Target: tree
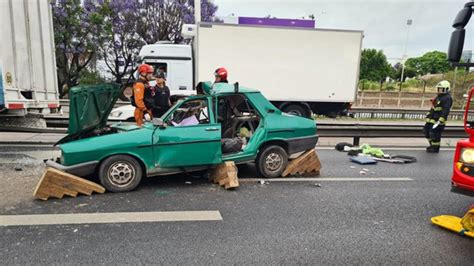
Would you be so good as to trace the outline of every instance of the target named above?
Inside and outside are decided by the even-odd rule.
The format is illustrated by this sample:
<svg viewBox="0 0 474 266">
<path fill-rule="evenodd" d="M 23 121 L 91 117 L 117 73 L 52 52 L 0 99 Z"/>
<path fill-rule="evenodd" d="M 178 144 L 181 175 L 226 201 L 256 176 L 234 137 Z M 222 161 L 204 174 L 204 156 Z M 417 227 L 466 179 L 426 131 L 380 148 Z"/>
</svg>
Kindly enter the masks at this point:
<svg viewBox="0 0 474 266">
<path fill-rule="evenodd" d="M 97 49 L 99 56 L 104 62 L 117 83 L 122 83 L 123 78 L 132 72 L 135 59 L 138 54 L 141 47 L 146 44 L 151 44 L 163 40 L 169 41 L 177 43 L 182 41 L 181 32 L 183 23 L 194 23 L 194 17 L 193 0 L 188 1 L 182 0 L 144 0 L 140 1 L 134 0 L 106 0 L 100 3 L 95 0 L 84 0 L 84 8 L 90 13 L 94 39 L 97 44 Z M 209 21 L 216 22 L 215 13 L 218 7 L 208 0 L 204 0 L 201 7 L 202 17 L 203 21 Z"/>
<path fill-rule="evenodd" d="M 396 63 L 392 68 L 392 70 L 390 76 L 393 79 L 399 81 L 401 80 L 402 66 L 402 64 L 400 63 Z M 416 69 L 412 67 L 408 64 L 406 63 L 405 65 L 403 82 L 408 78 L 412 78 L 416 76 L 417 76 L 417 74 Z"/>
<path fill-rule="evenodd" d="M 182 42 L 181 30 L 183 24 L 195 24 L 194 11 L 194 0 L 143 0 L 139 10 L 138 19 L 140 22 L 140 27 L 136 29 L 138 34 L 142 39 L 143 41 L 149 44 L 154 43 L 161 40 L 170 41 L 174 43 L 178 43 Z M 201 20 L 205 22 L 221 22 L 215 15 L 218 8 L 211 0 L 201 0 Z"/>
<path fill-rule="evenodd" d="M 55 45 L 56 59 L 58 78 L 59 92 L 61 97 L 65 95 L 70 87 L 76 86 L 80 77 L 81 72 L 84 71 L 95 55 L 95 46 L 91 38 L 88 30 L 89 26 L 89 18 L 81 3 L 81 0 L 57 0 L 51 2 L 52 8 Z"/>
<path fill-rule="evenodd" d="M 382 50 L 377 51 L 376 49 L 364 49 L 361 56 L 360 73 L 360 79 L 375 81 L 383 83 L 387 76 L 389 76 L 391 72 L 391 66 L 388 64 L 387 59 Z"/>
<path fill-rule="evenodd" d="M 93 0 L 86 0 L 83 5 L 89 13 L 90 11 L 91 28 L 94 41 L 97 43 L 97 52 L 101 61 L 102 59 L 110 72 L 115 78 L 115 82 L 121 84 L 123 77 L 132 71 L 133 63 L 141 47 L 146 43 L 142 41 L 136 31 L 140 27 L 138 17 L 138 11 L 140 8 L 140 2 L 132 0 L 127 1 L 119 0 L 113 0 L 105 1 L 100 4 Z"/>
<path fill-rule="evenodd" d="M 416 70 L 417 75 L 435 74 L 440 73 L 445 73 L 453 69 L 447 60 L 447 56 L 446 53 L 438 51 L 432 51 L 424 54 L 423 56 L 415 58 L 411 58 L 407 60 L 406 65 L 407 66 L 412 68 Z"/>
</svg>

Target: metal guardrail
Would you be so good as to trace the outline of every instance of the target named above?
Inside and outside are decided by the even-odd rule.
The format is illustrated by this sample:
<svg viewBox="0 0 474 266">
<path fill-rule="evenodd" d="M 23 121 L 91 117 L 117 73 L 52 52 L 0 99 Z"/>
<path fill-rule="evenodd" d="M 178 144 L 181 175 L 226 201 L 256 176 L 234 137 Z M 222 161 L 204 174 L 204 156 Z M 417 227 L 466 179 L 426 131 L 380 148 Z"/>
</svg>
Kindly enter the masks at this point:
<svg viewBox="0 0 474 266">
<path fill-rule="evenodd" d="M 353 138 L 353 145 L 359 145 L 361 138 L 425 138 L 423 131 L 424 124 L 396 125 L 392 123 L 390 124 L 351 124 L 343 123 L 345 124 L 329 123 L 318 123 L 317 128 L 318 135 L 321 137 L 349 137 Z M 443 133 L 443 138 L 467 138 L 468 134 L 465 131 L 463 126 L 457 125 L 455 126 L 447 125 Z"/>
<path fill-rule="evenodd" d="M 362 108 L 356 107 L 351 109 L 351 113 L 354 113 L 354 118 L 363 119 L 396 119 L 419 120 L 424 120 L 425 117 L 428 110 L 424 109 L 400 109 L 392 108 L 394 109 L 382 108 Z M 451 110 L 449 115 L 448 120 L 463 120 L 464 116 L 464 110 Z"/>
<path fill-rule="evenodd" d="M 419 120 L 424 120 L 425 116 L 428 111 L 427 109 L 408 109 L 386 108 L 375 108 L 353 107 L 351 111 L 356 119 L 396 119 Z M 463 120 L 464 110 L 451 110 L 448 120 Z M 69 100 L 65 99 L 61 99 L 60 104 L 64 112 L 69 112 Z M 124 101 L 117 101 L 115 107 L 125 106 L 131 103 Z"/>
<path fill-rule="evenodd" d="M 320 137 L 348 137 L 352 138 L 355 145 L 359 144 L 361 138 L 424 138 L 423 129 L 424 124 L 423 123 L 400 125 L 392 123 L 359 123 L 337 122 L 317 122 L 317 132 Z M 443 138 L 464 138 L 468 137 L 467 133 L 464 131 L 464 127 L 460 125 L 447 125 L 443 133 Z M 67 119 L 62 119 L 57 117 L 55 118 L 46 118 L 46 120 L 48 127 L 59 128 L 66 128 L 69 124 Z"/>
<path fill-rule="evenodd" d="M 359 145 L 361 138 L 425 138 L 422 130 L 424 125 L 423 123 L 399 125 L 392 123 L 357 123 L 337 122 L 321 122 L 317 123 L 317 134 L 321 137 L 336 137 L 353 138 L 353 145 Z M 22 128 L 16 127 L 12 128 L 2 129 L 3 131 L 22 132 L 49 133 L 60 133 L 64 134 L 67 132 L 68 120 L 63 118 L 55 117 L 46 117 L 48 128 Z M 443 133 L 443 138 L 467 138 L 468 134 L 464 131 L 464 127 L 460 125 L 447 125 Z"/>
</svg>

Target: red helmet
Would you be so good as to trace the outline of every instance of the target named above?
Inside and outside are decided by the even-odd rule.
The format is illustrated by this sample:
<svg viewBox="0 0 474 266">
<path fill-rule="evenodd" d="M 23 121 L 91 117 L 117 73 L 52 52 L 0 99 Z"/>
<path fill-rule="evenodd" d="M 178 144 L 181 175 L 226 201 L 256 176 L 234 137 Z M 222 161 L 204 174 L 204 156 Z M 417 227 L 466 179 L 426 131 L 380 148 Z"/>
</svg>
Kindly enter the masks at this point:
<svg viewBox="0 0 474 266">
<path fill-rule="evenodd" d="M 147 64 L 141 64 L 138 68 L 139 75 L 140 74 L 153 74 L 154 72 L 154 70 L 152 66 Z"/>
<path fill-rule="evenodd" d="M 214 74 L 216 77 L 220 77 L 223 80 L 227 80 L 227 70 L 225 68 L 221 67 L 217 69 L 216 69 L 214 73 Z"/>
</svg>

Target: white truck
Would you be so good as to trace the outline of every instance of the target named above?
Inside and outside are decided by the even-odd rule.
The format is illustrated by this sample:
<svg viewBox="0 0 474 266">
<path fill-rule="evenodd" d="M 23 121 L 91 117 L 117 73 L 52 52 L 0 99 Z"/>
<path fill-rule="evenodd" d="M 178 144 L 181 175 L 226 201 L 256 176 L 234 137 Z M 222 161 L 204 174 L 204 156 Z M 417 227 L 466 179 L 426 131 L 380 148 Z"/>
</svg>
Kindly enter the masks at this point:
<svg viewBox="0 0 474 266">
<path fill-rule="evenodd" d="M 195 35 L 192 45 L 160 43 L 143 46 L 139 55 L 141 63 L 147 63 L 166 73 L 168 86 L 174 95 L 188 95 L 193 93 L 197 82 L 214 79 L 213 72 L 219 67 L 225 67 L 229 74 L 229 82 L 238 82 L 242 85 L 260 90 L 277 107 L 286 113 L 309 117 L 312 113 L 333 116 L 345 114 L 355 100 L 357 90 L 363 31 L 315 29 L 263 26 L 201 23 L 197 26 L 185 25 L 182 31 L 189 36 Z"/>
<path fill-rule="evenodd" d="M 10 0 L 0 0 L 0 34 L 2 38 L 0 52 L 0 128 L 5 120 L 1 119 L 7 117 L 8 119 L 25 117 L 28 113 L 45 114 L 56 111 L 59 107 L 59 100 L 56 69 L 56 62 L 54 50 L 54 41 L 51 6 L 49 0 L 22 1 Z"/>
</svg>

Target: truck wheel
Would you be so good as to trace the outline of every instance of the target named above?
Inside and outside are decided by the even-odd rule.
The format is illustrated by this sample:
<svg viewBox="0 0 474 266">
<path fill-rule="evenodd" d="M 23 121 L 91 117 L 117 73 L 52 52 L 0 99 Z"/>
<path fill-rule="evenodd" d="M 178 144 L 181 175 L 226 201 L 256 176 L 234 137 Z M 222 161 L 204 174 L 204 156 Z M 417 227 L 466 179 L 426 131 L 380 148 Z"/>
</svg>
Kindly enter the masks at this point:
<svg viewBox="0 0 474 266">
<path fill-rule="evenodd" d="M 285 106 L 282 111 L 292 115 L 299 116 L 303 117 L 310 118 L 310 114 L 311 112 L 306 108 L 300 105 L 296 104 L 290 104 L 286 106 Z"/>
<path fill-rule="evenodd" d="M 288 156 L 286 152 L 282 147 L 275 145 L 271 145 L 262 149 L 259 153 L 256 160 L 256 167 L 258 172 L 263 176 L 267 178 L 273 178 L 281 176 L 281 175 L 286 168 L 288 163 Z"/>
<path fill-rule="evenodd" d="M 116 155 L 108 158 L 103 161 L 100 166 L 99 171 L 99 178 L 101 183 L 108 191 L 113 192 L 123 192 L 130 191 L 136 188 L 139 184 L 142 178 L 143 172 L 140 163 L 134 158 L 130 156 L 126 155 Z"/>
</svg>

